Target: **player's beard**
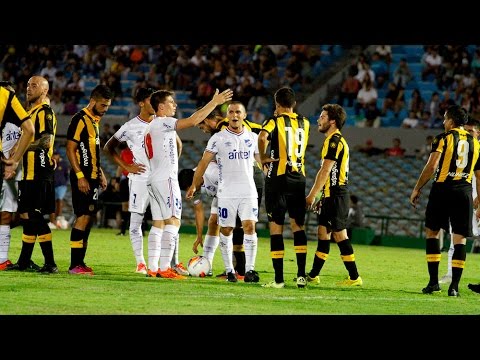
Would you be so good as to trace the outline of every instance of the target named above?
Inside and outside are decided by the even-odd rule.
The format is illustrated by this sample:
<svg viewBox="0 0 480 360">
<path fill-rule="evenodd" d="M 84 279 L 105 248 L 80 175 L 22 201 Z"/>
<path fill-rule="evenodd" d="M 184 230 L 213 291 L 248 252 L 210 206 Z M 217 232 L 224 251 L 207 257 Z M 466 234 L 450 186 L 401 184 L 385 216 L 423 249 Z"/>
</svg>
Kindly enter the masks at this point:
<svg viewBox="0 0 480 360">
<path fill-rule="evenodd" d="M 321 124 L 319 124 L 318 129 L 318 131 L 322 133 L 326 133 L 329 129 L 330 127 L 330 123 L 327 123 L 323 125 Z"/>
</svg>

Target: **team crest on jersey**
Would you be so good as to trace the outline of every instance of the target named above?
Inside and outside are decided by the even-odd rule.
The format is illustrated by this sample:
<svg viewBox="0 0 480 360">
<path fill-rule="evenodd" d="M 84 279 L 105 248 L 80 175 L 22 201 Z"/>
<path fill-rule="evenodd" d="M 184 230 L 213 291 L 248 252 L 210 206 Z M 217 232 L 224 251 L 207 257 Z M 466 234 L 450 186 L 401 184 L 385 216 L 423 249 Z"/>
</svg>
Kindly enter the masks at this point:
<svg viewBox="0 0 480 360">
<path fill-rule="evenodd" d="M 333 148 L 337 147 L 336 146 L 336 144 L 334 143 L 330 143 L 330 147 Z"/>
<path fill-rule="evenodd" d="M 94 209 L 94 205 L 89 205 L 89 211 L 93 211 Z"/>
<path fill-rule="evenodd" d="M 47 114 L 46 117 L 47 120 L 52 120 L 53 118 L 54 117 L 50 114 Z"/>
<path fill-rule="evenodd" d="M 436 138 L 434 138 L 433 142 L 434 144 L 438 142 L 438 139 Z"/>
<path fill-rule="evenodd" d="M 170 124 L 163 123 L 163 127 L 168 129 L 172 129 L 172 126 L 168 125 Z"/>
<path fill-rule="evenodd" d="M 245 142 L 245 144 L 247 147 L 251 147 L 253 145 L 253 141 L 252 143 L 251 139 L 247 139 L 243 141 Z"/>
</svg>

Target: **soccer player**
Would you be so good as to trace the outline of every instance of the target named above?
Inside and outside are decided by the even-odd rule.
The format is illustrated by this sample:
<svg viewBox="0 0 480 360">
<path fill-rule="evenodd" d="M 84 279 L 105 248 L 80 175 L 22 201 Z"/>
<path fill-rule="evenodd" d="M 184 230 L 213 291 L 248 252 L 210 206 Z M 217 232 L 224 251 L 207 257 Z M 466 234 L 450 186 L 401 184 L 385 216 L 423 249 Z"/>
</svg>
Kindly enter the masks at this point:
<svg viewBox="0 0 480 360">
<path fill-rule="evenodd" d="M 219 236 L 220 228 L 218 224 L 218 200 L 216 196 L 218 185 L 218 177 L 219 173 L 217 161 L 211 161 L 208 165 L 206 170 L 202 178 L 202 182 L 195 185 L 195 189 L 200 189 L 200 191 L 196 191 L 190 199 L 193 204 L 195 215 L 195 220 L 197 237 L 192 246 L 192 251 L 198 255 L 198 246 L 203 246 L 203 254 L 209 261 L 213 265 L 214 254 L 219 244 Z M 181 190 L 187 190 L 192 185 L 194 173 L 196 169 L 183 169 L 179 171 L 179 185 Z M 202 200 L 202 194 L 211 198 L 210 217 L 209 215 L 207 231 L 204 242 L 203 237 L 204 218 L 205 218 Z M 207 276 L 212 276 L 213 273 L 211 269 Z"/>
<path fill-rule="evenodd" d="M 150 122 L 145 134 L 145 148 L 151 171 L 147 184 L 150 197 L 150 201 L 153 223 L 149 233 L 149 244 L 152 244 L 152 254 L 160 261 L 149 261 L 147 273 L 148 277 L 160 277 L 178 279 L 185 278 L 172 270 L 171 263 L 176 244 L 181 221 L 182 205 L 181 192 L 178 181 L 178 153 L 176 137 L 177 131 L 195 126 L 200 122 L 217 106 L 231 100 L 233 93 L 229 88 L 220 93 L 217 88 L 211 100 L 203 107 L 186 119 L 177 119 L 173 117 L 177 107 L 173 97 L 174 93 L 166 90 L 155 91 L 151 96 L 150 102 L 157 117 Z M 163 233 L 159 232 L 164 223 Z"/>
<path fill-rule="evenodd" d="M 9 251 L 11 239 L 10 229 L 14 227 L 13 221 L 14 223 L 18 217 L 17 208 L 18 210 L 18 183 L 21 179 L 22 173 L 20 168 L 17 168 L 17 170 L 15 178 L 7 180 L 3 179 L 0 204 L 0 271 L 5 270 L 7 266 L 12 264 L 9 258 Z M 8 159 L 10 156 L 10 152 L 14 153 L 16 144 L 21 135 L 20 127 L 11 122 L 5 122 L 1 137 L 2 149 L 4 157 Z"/>
<path fill-rule="evenodd" d="M 13 265 L 8 257 L 11 239 L 10 230 L 12 226 L 12 212 L 18 208 L 17 194 L 18 190 L 18 182 L 21 178 L 22 172 L 18 167 L 27 148 L 33 138 L 35 132 L 35 128 L 30 116 L 21 104 L 15 94 L 13 84 L 8 81 L 0 81 L 0 125 L 3 127 L 1 148 L 4 154 L 1 158 L 4 170 L 1 174 L 2 180 L 2 190 L 0 196 L 1 209 L 0 228 L 0 270 L 6 270 L 8 266 Z M 29 263 L 29 267 L 34 270 L 33 266 L 32 268 Z M 11 187 L 6 185 L 15 185 Z"/>
<path fill-rule="evenodd" d="M 100 150 L 99 123 L 110 107 L 114 94 L 108 86 L 101 84 L 92 89 L 88 105 L 75 114 L 72 118 L 68 127 L 66 151 L 71 166 L 70 177 L 73 209 L 76 219 L 72 227 L 70 236 L 71 258 L 69 270 L 69 274 L 80 275 L 85 274 L 93 275 L 93 269 L 85 264 L 85 259 L 91 227 L 98 210 L 99 187 L 105 190 L 107 186 L 107 180 L 100 164 Z"/>
<path fill-rule="evenodd" d="M 285 86 L 276 91 L 274 98 L 276 115 L 265 121 L 259 136 L 258 144 L 262 162 L 266 167 L 265 190 L 265 201 L 270 233 L 270 247 L 272 262 L 275 274 L 275 279 L 269 283 L 263 285 L 264 287 L 283 288 L 285 285 L 284 281 L 283 264 L 285 248 L 283 235 L 285 216 L 288 210 L 293 235 L 297 266 L 297 273 L 296 282 L 299 289 L 306 286 L 306 273 L 307 239 L 304 226 L 306 213 L 305 196 L 306 183 L 305 166 L 305 159 L 310 129 L 310 123 L 308 119 L 294 112 L 296 102 L 294 90 Z"/>
<path fill-rule="evenodd" d="M 195 171 L 193 181 L 185 196 L 189 200 L 195 192 L 210 162 L 216 159 L 219 169 L 219 182 L 217 191 L 220 232 L 220 247 L 227 277 L 227 281 L 237 283 L 238 279 L 235 273 L 232 259 L 233 245 L 233 230 L 236 225 L 236 217 L 239 216 L 244 230 L 245 266 L 244 282 L 259 282 L 259 276 L 255 268 L 255 263 L 258 239 L 256 234 L 255 225 L 258 220 L 258 195 L 253 177 L 253 167 L 254 161 L 260 162 L 258 151 L 258 135 L 250 131 L 246 131 L 243 126 L 242 110 L 244 106 L 240 103 L 235 101 L 228 105 L 227 112 L 232 114 L 227 128 L 213 135 L 209 140 L 205 151 Z"/>
<path fill-rule="evenodd" d="M 54 258 L 52 239 L 52 232 L 45 217 L 55 211 L 54 170 L 55 163 L 52 158 L 57 124 L 56 116 L 49 104 L 48 96 L 49 86 L 48 80 L 41 76 L 33 76 L 27 81 L 26 96 L 30 116 L 33 121 L 35 129 L 35 135 L 23 157 L 23 165 L 22 178 L 19 183 L 18 204 L 18 211 L 23 225 L 22 246 L 17 263 L 8 266 L 6 270 L 21 270 L 33 269 L 45 273 L 59 273 Z M 32 262 L 31 258 L 37 238 L 45 261 L 42 269 Z"/>
<path fill-rule="evenodd" d="M 240 117 L 242 120 L 243 127 L 247 130 L 252 131 L 258 135 L 262 127 L 261 125 L 248 120 L 246 111 L 244 106 L 241 102 L 233 101 L 229 103 L 238 105 L 235 110 L 227 111 L 226 117 L 223 117 L 220 112 L 216 109 L 203 121 L 198 126 L 204 133 L 213 134 L 225 129 L 228 125 L 229 119 L 235 116 Z M 245 273 L 245 252 L 243 242 L 244 234 L 240 218 L 237 216 L 236 226 L 233 230 L 233 255 L 235 259 L 234 265 L 237 277 L 241 280 Z M 255 160 L 253 167 L 253 172 L 254 180 L 258 195 L 258 206 L 260 207 L 263 194 L 264 182 L 264 175 L 261 167 Z M 224 272 L 221 274 L 217 275 L 217 277 L 227 278 L 227 274 Z M 216 233 L 218 234 L 219 229 L 217 225 L 217 232 L 212 228 L 210 232 L 211 234 Z M 211 218 L 208 222 L 213 221 Z"/>
<path fill-rule="evenodd" d="M 348 178 L 349 174 L 349 147 L 341 132 L 347 116 L 345 110 L 339 104 L 325 104 L 317 121 L 319 131 L 325 134 L 325 138 L 321 152 L 321 165 L 318 171 L 313 185 L 306 198 L 306 207 L 312 209 L 319 204 L 316 200 L 318 194 L 322 193 L 321 204 L 321 210 L 317 217 L 318 226 L 317 231 L 318 240 L 312 268 L 307 275 L 307 282 L 320 283 L 319 275 L 322 268 L 329 255 L 331 237 L 337 243 L 342 261 L 349 274 L 348 278 L 338 284 L 340 285 L 353 286 L 361 286 L 364 280 L 359 276 L 356 264 L 354 251 L 346 229 L 348 220 L 349 200 Z"/>
<path fill-rule="evenodd" d="M 421 190 L 429 180 L 433 180 L 425 212 L 426 258 L 429 276 L 429 281 L 426 287 L 421 290 L 425 294 L 430 294 L 441 291 L 438 279 L 438 272 L 441 255 L 439 233 L 441 228 L 448 232 L 451 225 L 451 236 L 454 246 L 454 252 L 452 256 L 452 279 L 448 291 L 448 296 L 456 297 L 460 295 L 458 289 L 466 259 L 466 237 L 472 236 L 473 201 L 472 196 L 472 184 L 473 174 L 478 180 L 480 176 L 480 166 L 479 157 L 480 145 L 478 140 L 462 127 L 467 123 L 468 115 L 465 109 L 457 105 L 452 105 L 445 111 L 443 124 L 445 131 L 434 138 L 430 155 L 413 189 L 409 199 L 412 206 L 416 207 L 421 194 Z M 480 193 L 480 182 L 476 181 L 477 193 Z M 477 217 L 480 212 L 477 208 Z"/>
<path fill-rule="evenodd" d="M 144 135 L 149 123 L 154 119 L 155 114 L 150 101 L 151 96 L 156 90 L 152 88 L 139 88 L 136 93 L 135 99 L 140 109 L 140 113 L 135 117 L 123 124 L 107 142 L 103 148 L 112 158 L 115 163 L 128 173 L 128 209 L 130 216 L 129 234 L 133 251 L 136 261 L 136 273 L 147 274 L 147 268 L 144 256 L 142 223 L 144 222 L 145 213 L 150 202 L 147 186 L 147 181 L 150 174 L 149 162 L 146 156 L 144 142 Z M 188 271 L 185 268 L 182 263 L 178 261 L 178 244 L 176 244 L 172 267 L 179 275 L 188 275 Z M 118 151 L 122 143 L 127 145 L 133 155 L 133 162 L 129 162 L 124 159 Z M 177 145 L 180 157 L 181 141 L 177 134 Z M 160 226 L 158 231 L 161 236 L 164 226 Z"/>
<path fill-rule="evenodd" d="M 447 272 L 439 281 L 440 284 L 444 283 L 447 284 L 451 283 L 452 277 L 452 258 L 454 251 L 454 245 L 452 240 L 450 236 L 450 243 L 448 251 L 448 255 Z M 468 131 L 472 136 L 478 139 L 480 134 L 480 122 L 477 120 L 470 117 L 464 127 L 464 129 Z M 475 237 L 479 236 L 478 220 L 475 214 L 477 206 L 474 206 L 474 214 L 472 217 L 472 232 Z M 472 181 L 472 196 L 475 202 L 477 197 L 476 186 L 476 181 Z"/>
<path fill-rule="evenodd" d="M 8 179 L 15 177 L 17 168 L 24 154 L 32 140 L 35 133 L 35 128 L 32 120 L 27 112 L 18 99 L 11 83 L 7 81 L 0 81 L 0 125 L 10 121 L 20 127 L 22 131 L 15 152 L 10 158 L 1 160 L 5 163 L 3 178 Z"/>
</svg>

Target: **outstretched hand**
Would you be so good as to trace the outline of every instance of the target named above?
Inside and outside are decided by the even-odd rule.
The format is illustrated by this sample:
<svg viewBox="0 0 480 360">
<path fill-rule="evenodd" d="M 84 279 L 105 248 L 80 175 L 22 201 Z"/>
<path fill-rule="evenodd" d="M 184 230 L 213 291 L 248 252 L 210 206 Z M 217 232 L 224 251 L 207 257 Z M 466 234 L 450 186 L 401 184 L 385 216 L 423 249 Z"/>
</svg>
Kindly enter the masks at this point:
<svg viewBox="0 0 480 360">
<path fill-rule="evenodd" d="M 217 88 L 213 97 L 213 101 L 219 105 L 224 104 L 224 103 L 229 101 L 232 100 L 233 96 L 233 92 L 231 89 L 227 89 L 223 91 L 220 93 L 218 88 Z"/>
</svg>

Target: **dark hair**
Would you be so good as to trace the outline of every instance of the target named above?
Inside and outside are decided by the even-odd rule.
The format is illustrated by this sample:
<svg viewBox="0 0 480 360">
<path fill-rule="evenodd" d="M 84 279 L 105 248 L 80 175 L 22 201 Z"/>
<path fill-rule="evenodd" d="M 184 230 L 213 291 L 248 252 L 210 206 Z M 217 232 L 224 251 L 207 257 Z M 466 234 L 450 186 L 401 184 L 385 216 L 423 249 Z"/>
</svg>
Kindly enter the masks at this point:
<svg viewBox="0 0 480 360">
<path fill-rule="evenodd" d="M 90 98 L 93 99 L 97 100 L 102 99 L 111 100 L 114 96 L 114 94 L 111 89 L 107 86 L 103 84 L 98 84 L 92 91 Z"/>
<path fill-rule="evenodd" d="M 330 120 L 334 120 L 338 129 L 341 130 L 345 123 L 347 115 L 343 107 L 337 104 L 326 104 L 322 106 L 322 111 L 326 111 Z"/>
<path fill-rule="evenodd" d="M 452 105 L 447 108 L 447 109 L 445 113 L 445 118 L 450 119 L 453 121 L 456 126 L 461 126 L 467 123 L 468 119 L 468 114 L 466 110 L 462 107 L 459 105 Z"/>
<path fill-rule="evenodd" d="M 479 130 L 480 130 L 480 121 L 470 116 L 469 116 L 467 121 L 465 125 L 469 125 L 475 127 Z"/>
<path fill-rule="evenodd" d="M 289 87 L 282 87 L 275 92 L 274 97 L 274 102 L 285 108 L 292 108 L 295 106 L 296 102 L 295 97 L 295 93 L 293 89 Z"/>
<path fill-rule="evenodd" d="M 151 96 L 151 98 L 150 102 L 155 112 L 159 111 L 158 110 L 158 107 L 160 103 L 164 103 L 167 97 L 170 96 L 174 97 L 174 92 L 169 90 L 159 90 L 154 92 Z"/>
<path fill-rule="evenodd" d="M 189 188 L 193 181 L 194 174 L 194 170 L 192 169 L 183 169 L 179 171 L 178 176 L 179 185 L 181 190 L 186 190 Z"/>
<path fill-rule="evenodd" d="M 152 88 L 148 88 L 140 87 L 136 92 L 135 97 L 135 101 L 138 103 L 143 101 L 151 96 L 156 90 Z"/>
</svg>

